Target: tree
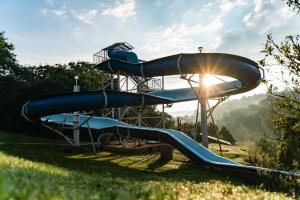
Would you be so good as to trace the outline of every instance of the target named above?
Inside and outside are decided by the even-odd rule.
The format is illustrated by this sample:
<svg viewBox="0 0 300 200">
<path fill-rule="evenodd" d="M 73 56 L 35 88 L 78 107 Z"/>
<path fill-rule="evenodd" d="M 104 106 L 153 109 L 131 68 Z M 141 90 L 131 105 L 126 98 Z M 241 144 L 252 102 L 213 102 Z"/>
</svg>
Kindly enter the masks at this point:
<svg viewBox="0 0 300 200">
<path fill-rule="evenodd" d="M 236 141 L 234 137 L 233 136 L 226 127 L 222 127 L 220 131 L 219 130 L 219 134 L 223 140 L 225 140 L 231 143 L 232 144 L 236 144 Z"/>
<path fill-rule="evenodd" d="M 294 11 L 299 12 L 300 10 L 300 4 L 299 0 L 287 0 L 287 5 L 293 9 Z"/>
<path fill-rule="evenodd" d="M 152 106 L 150 106 L 143 108 L 142 113 L 142 114 L 144 122 L 148 123 L 151 127 L 161 127 L 162 125 L 162 113 L 158 111 Z M 175 121 L 173 117 L 167 113 L 165 113 L 165 128 L 174 128 L 175 124 Z"/>
<path fill-rule="evenodd" d="M 4 32 L 0 32 L 0 76 L 13 76 L 18 73 L 18 70 L 19 68 L 17 63 L 15 54 L 13 53 L 14 47 L 14 45 L 8 42 L 4 35 Z"/>
<path fill-rule="evenodd" d="M 279 161 L 282 166 L 286 168 L 295 168 L 299 167 L 300 161 L 300 35 L 290 36 L 292 35 L 287 36 L 283 42 L 278 43 L 273 39 L 271 35 L 268 35 L 264 50 L 261 52 L 265 53 L 265 58 L 260 61 L 261 65 L 268 70 L 276 67 L 280 69 L 281 75 L 280 81 L 284 84 L 285 88 L 280 88 L 279 83 L 264 80 L 268 87 L 268 93 L 272 106 L 273 116 L 273 120 L 275 127 L 281 135 L 279 146 Z"/>
<path fill-rule="evenodd" d="M 1 87 L 0 94 L 1 98 L 0 99 L 0 127 L 1 129 L 16 127 L 16 114 L 18 111 L 18 103 L 20 103 L 20 99 L 19 96 L 20 92 L 20 88 L 25 86 L 20 80 L 19 76 L 22 71 L 17 63 L 15 54 L 13 52 L 14 48 L 13 44 L 9 43 L 4 36 L 4 32 L 0 32 L 0 89 Z"/>
<path fill-rule="evenodd" d="M 101 89 L 101 76 L 106 80 L 108 77 L 101 74 L 100 70 L 96 68 L 93 64 L 85 62 L 74 62 L 64 65 L 56 64 L 58 65 L 29 66 L 25 67 L 18 65 L 13 52 L 14 47 L 4 38 L 4 34 L 0 33 L 0 93 L 1 98 L 0 99 L 0 130 L 17 131 L 21 131 L 31 129 L 32 126 L 28 126 L 21 114 L 21 106 L 27 101 L 31 99 L 52 94 L 71 92 L 74 82 L 74 76 L 79 74 L 79 82 L 82 91 L 93 90 Z"/>
<path fill-rule="evenodd" d="M 208 124 L 208 135 L 212 136 L 213 137 L 219 137 L 218 133 L 219 135 L 219 127 L 213 123 L 211 122 L 209 123 Z"/>
</svg>

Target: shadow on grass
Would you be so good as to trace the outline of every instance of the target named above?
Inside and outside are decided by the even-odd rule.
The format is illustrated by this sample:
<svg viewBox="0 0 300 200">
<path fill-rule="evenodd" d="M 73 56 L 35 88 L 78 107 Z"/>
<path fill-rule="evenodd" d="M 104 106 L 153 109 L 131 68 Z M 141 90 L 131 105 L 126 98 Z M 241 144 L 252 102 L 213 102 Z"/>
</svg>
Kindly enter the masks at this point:
<svg viewBox="0 0 300 200">
<path fill-rule="evenodd" d="M 149 163 L 148 168 L 149 170 L 154 171 L 154 170 L 163 166 L 164 166 L 170 162 L 170 161 L 159 159 L 158 159 L 153 162 Z"/>
<path fill-rule="evenodd" d="M 102 175 L 106 173 L 111 175 L 111 177 L 118 177 L 128 179 L 136 179 L 142 181 L 168 179 L 168 181 L 188 180 L 197 182 L 213 180 L 218 180 L 223 181 L 228 180 L 232 182 L 238 182 L 234 179 L 215 172 L 212 172 L 181 163 L 177 169 L 168 169 L 161 171 L 153 171 L 156 169 L 166 165 L 168 162 L 161 161 L 151 154 L 145 155 L 145 157 L 140 160 L 128 161 L 128 155 L 122 154 L 115 154 L 105 155 L 99 158 L 88 154 L 81 153 L 78 158 L 69 158 L 79 154 L 65 153 L 63 147 L 45 147 L 29 145 L 0 145 L 0 150 L 8 155 L 15 156 L 36 162 L 41 162 L 53 165 L 67 169 L 91 175 L 92 174 L 97 174 Z M 133 164 L 139 164 L 148 165 L 149 168 L 143 169 L 127 167 Z M 126 164 L 122 166 L 117 162 L 126 162 Z"/>
<path fill-rule="evenodd" d="M 136 156 L 126 154 L 100 153 L 100 157 L 93 156 L 89 151 L 72 153 L 71 151 L 66 152 L 65 147 L 44 146 L 24 145 L 0 145 L 0 151 L 1 151 L 8 155 L 20 157 L 31 161 L 44 163 L 57 166 L 75 172 L 79 172 L 87 175 L 98 176 L 108 175 L 113 178 L 119 178 L 130 181 L 137 181 L 141 182 L 148 181 L 159 181 L 163 180 L 172 182 L 185 180 L 199 182 L 204 182 L 217 180 L 222 181 L 230 181 L 232 185 L 238 186 L 242 184 L 250 186 L 254 186 L 255 184 L 249 182 L 241 177 L 229 176 L 216 172 L 203 169 L 197 165 L 177 162 L 173 161 L 168 162 L 160 160 L 158 154 L 151 154 L 137 155 Z M 286 192 L 278 187 L 272 187 L 264 186 L 267 191 Z M 176 168 L 168 167 L 171 165 L 176 165 Z M 289 191 L 287 194 L 291 194 Z"/>
</svg>

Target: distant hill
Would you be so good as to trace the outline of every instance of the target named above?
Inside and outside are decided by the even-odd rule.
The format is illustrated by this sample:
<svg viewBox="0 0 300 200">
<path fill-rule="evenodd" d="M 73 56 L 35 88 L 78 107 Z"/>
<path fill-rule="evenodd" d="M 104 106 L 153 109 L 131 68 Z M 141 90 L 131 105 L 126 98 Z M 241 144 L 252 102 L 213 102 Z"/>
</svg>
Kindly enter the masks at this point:
<svg viewBox="0 0 300 200">
<path fill-rule="evenodd" d="M 243 97 L 240 99 L 236 99 L 230 100 L 230 99 L 220 104 L 214 111 L 213 115 L 216 120 L 221 119 L 225 113 L 241 108 L 245 108 L 252 104 L 259 104 L 260 101 L 266 98 L 266 94 L 258 94 L 256 95 Z M 168 113 L 174 117 L 179 117 L 177 116 L 183 117 L 183 121 L 189 121 L 193 122 L 195 118 L 196 109 L 193 111 L 189 110 L 185 111 L 180 111 L 170 112 Z"/>
<path fill-rule="evenodd" d="M 229 100 L 220 104 L 214 111 L 213 115 L 216 120 L 221 119 L 225 113 L 229 113 L 231 111 L 242 108 L 247 108 L 249 105 L 258 104 L 264 99 L 267 97 L 266 94 L 256 94 L 258 95 L 248 96 L 242 97 L 241 99 L 237 99 Z"/>
<path fill-rule="evenodd" d="M 267 98 L 261 100 L 258 104 L 249 104 L 248 106 L 235 109 L 225 113 L 219 118 L 215 120 L 218 126 L 224 126 L 228 128 L 228 129 L 236 139 L 239 142 L 246 143 L 253 142 L 259 137 L 272 134 L 274 131 L 274 126 L 272 123 L 272 114 L 271 107 L 267 99 Z"/>
<path fill-rule="evenodd" d="M 213 114 L 216 124 L 220 127 L 224 126 L 228 128 L 238 142 L 245 143 L 252 142 L 254 137 L 255 138 L 259 137 L 265 134 L 270 134 L 273 130 L 273 126 L 271 122 L 271 112 L 269 104 L 267 100 L 266 94 L 259 94 L 251 96 L 243 97 L 241 99 L 237 99 L 229 100 L 219 105 L 215 110 Z M 191 122 L 195 122 L 195 114 L 190 114 L 196 112 L 177 112 L 175 116 L 179 116 L 183 117 L 181 121 Z"/>
</svg>

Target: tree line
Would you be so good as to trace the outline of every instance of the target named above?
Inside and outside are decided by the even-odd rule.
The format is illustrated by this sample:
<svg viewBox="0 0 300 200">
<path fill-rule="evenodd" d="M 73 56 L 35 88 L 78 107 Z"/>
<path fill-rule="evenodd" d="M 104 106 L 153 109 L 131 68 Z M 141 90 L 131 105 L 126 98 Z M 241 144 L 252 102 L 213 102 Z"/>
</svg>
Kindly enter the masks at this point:
<svg viewBox="0 0 300 200">
<path fill-rule="evenodd" d="M 9 43 L 3 32 L 0 32 L 0 98 L 0 129 L 8 131 L 22 131 L 30 129 L 31 126 L 25 121 L 21 115 L 21 106 L 27 101 L 31 99 L 52 94 L 71 92 L 74 84 L 74 76 L 79 76 L 79 82 L 82 91 L 96 90 L 101 88 L 101 71 L 96 68 L 93 64 L 86 62 L 71 62 L 67 64 L 44 65 L 36 66 L 23 66 L 19 64 L 16 59 L 16 56 L 13 52 L 14 48 L 13 44 Z"/>
<path fill-rule="evenodd" d="M 78 82 L 81 91 L 100 90 L 102 87 L 102 77 L 105 84 L 109 81 L 109 76 L 103 73 L 91 63 L 87 62 L 70 62 L 67 64 L 43 65 L 37 66 L 23 66 L 19 64 L 16 59 L 16 55 L 13 53 L 14 49 L 14 45 L 8 42 L 8 39 L 4 37 L 4 32 L 0 32 L 0 97 L 0 130 L 19 132 L 23 131 L 34 131 L 32 124 L 27 123 L 21 115 L 21 106 L 28 100 L 53 94 L 71 92 L 72 88 L 75 83 L 74 77 L 79 76 Z M 141 110 L 144 117 L 151 117 L 145 120 L 152 126 L 157 126 L 162 115 L 152 107 L 146 107 Z M 175 123 L 174 120 L 170 115 L 166 114 L 165 124 L 167 128 L 173 128 Z M 101 115 L 101 112 L 105 112 L 105 110 L 96 110 L 95 113 Z"/>
</svg>

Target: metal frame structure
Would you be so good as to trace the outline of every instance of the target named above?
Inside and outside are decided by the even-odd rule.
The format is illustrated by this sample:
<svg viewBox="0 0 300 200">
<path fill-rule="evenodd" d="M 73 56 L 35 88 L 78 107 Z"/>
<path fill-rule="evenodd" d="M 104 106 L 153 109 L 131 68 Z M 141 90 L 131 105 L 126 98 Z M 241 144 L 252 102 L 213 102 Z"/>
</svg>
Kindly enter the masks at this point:
<svg viewBox="0 0 300 200">
<path fill-rule="evenodd" d="M 151 91 L 164 90 L 164 77 L 158 78 L 149 78 L 136 76 L 120 71 L 116 74 L 109 72 L 103 72 L 102 76 L 102 81 L 104 80 L 103 76 L 104 77 L 107 73 L 111 79 L 106 83 L 102 82 L 102 89 L 104 90 L 108 89 L 113 90 L 130 92 L 142 94 L 142 93 L 146 93 Z M 157 106 L 152 106 L 154 110 L 160 113 L 160 117 L 151 117 L 143 116 L 144 105 L 136 106 L 131 106 L 119 108 L 113 108 L 109 109 L 107 113 L 103 113 L 103 116 L 108 117 L 114 118 L 131 124 L 140 126 L 151 127 L 151 126 L 147 120 L 150 119 L 160 119 L 155 127 L 160 127 L 165 128 L 166 115 L 164 110 L 166 105 L 162 104 L 162 111 L 158 110 Z M 109 59 L 108 56 L 108 49 L 114 49 L 126 51 L 131 51 L 135 48 L 133 46 L 125 42 L 119 42 L 104 48 L 100 51 L 94 54 L 93 57 L 94 64 L 97 64 Z M 130 133 L 125 139 L 127 143 L 130 137 Z M 146 61 L 142 60 L 139 60 L 140 63 Z M 119 138 L 119 141 L 123 141 L 122 138 Z M 119 137 L 122 137 L 121 135 L 117 134 Z"/>
<path fill-rule="evenodd" d="M 65 140 L 73 146 L 75 147 L 79 147 L 81 145 L 78 141 L 80 141 L 78 136 L 78 140 L 77 142 L 77 139 L 77 138 L 71 138 L 69 137 L 65 134 L 63 132 L 64 129 L 72 129 L 73 131 L 78 130 L 84 125 L 86 124 L 87 126 L 88 131 L 90 140 L 94 154 L 96 155 L 96 148 L 94 140 L 92 135 L 92 131 L 90 127 L 89 126 L 89 120 L 93 118 L 93 115 L 90 115 L 87 119 L 80 123 L 79 118 L 78 121 L 73 121 L 73 127 L 67 126 L 65 126 L 66 117 L 65 116 L 64 123 L 60 124 L 56 124 L 56 128 L 52 122 L 50 126 L 47 122 L 42 122 L 42 126 L 43 126 L 52 131 L 63 137 Z M 77 113 L 72 113 L 73 117 L 73 118 L 77 116 Z M 82 114 L 86 115 L 89 114 L 85 112 Z M 88 113 L 91 114 L 93 113 Z"/>
<path fill-rule="evenodd" d="M 197 131 L 197 127 L 198 123 L 199 113 L 200 111 L 201 121 L 201 133 L 195 133 L 194 135 L 194 139 L 196 139 L 197 134 L 200 134 L 202 137 L 202 145 L 208 148 L 208 125 L 207 121 L 210 116 L 211 119 L 213 124 L 215 124 L 214 119 L 212 114 L 216 107 L 223 102 L 228 99 L 231 95 L 235 94 L 235 92 L 233 92 L 229 95 L 224 97 L 219 97 L 212 100 L 217 100 L 217 102 L 214 106 L 210 107 L 205 87 L 204 80 L 204 74 L 199 74 L 199 81 L 194 80 L 193 78 L 195 74 L 182 74 L 181 73 L 180 78 L 187 81 L 192 90 L 194 94 L 198 99 L 196 114 L 195 125 L 195 131 Z M 194 84 L 198 85 L 195 87 L 200 88 L 201 91 L 198 94 L 194 85 L 193 87 L 193 83 Z M 219 137 L 218 138 L 217 137 L 220 149 L 221 153 L 222 151 Z M 216 78 L 224 82 L 226 82 L 226 81 L 216 76 L 213 76 Z M 235 89 L 239 89 L 238 87 Z"/>
</svg>

